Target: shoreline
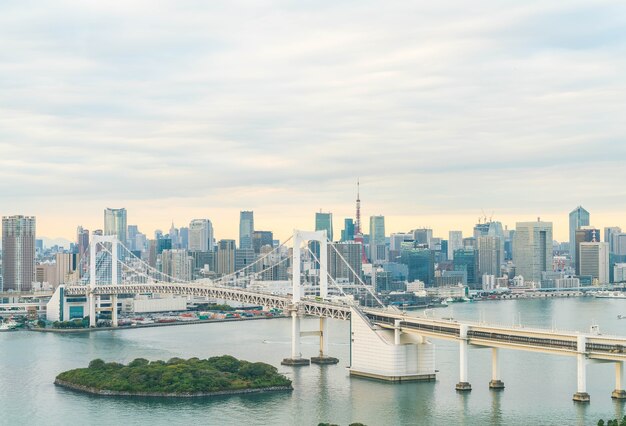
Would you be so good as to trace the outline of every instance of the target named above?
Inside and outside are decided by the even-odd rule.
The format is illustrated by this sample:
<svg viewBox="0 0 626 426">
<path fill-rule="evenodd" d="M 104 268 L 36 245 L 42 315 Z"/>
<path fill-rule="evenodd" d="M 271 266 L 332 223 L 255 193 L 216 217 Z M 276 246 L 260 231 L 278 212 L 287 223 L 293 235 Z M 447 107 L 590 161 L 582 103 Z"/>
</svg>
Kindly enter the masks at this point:
<svg viewBox="0 0 626 426">
<path fill-rule="evenodd" d="M 141 397 L 160 398 L 192 398 L 207 397 L 227 395 L 234 395 L 271 392 L 286 391 L 293 391 L 293 386 L 278 386 L 262 388 L 253 388 L 234 390 L 229 390 L 209 392 L 185 393 L 169 393 L 147 392 L 134 392 L 120 391 L 102 390 L 65 381 L 56 378 L 54 382 L 55 385 L 78 392 L 94 395 L 103 396 Z"/>
<path fill-rule="evenodd" d="M 26 330 L 28 331 L 47 333 L 57 333 L 64 334 L 87 333 L 100 331 L 123 330 L 158 327 L 188 325 L 212 323 L 230 322 L 237 321 L 262 320 L 269 320 L 279 318 L 287 318 L 282 315 L 281 316 L 265 317 L 232 318 L 199 320 L 193 321 L 183 321 L 168 323 L 162 323 L 140 324 L 127 326 L 111 327 L 81 328 L 77 329 L 31 328 Z"/>
</svg>

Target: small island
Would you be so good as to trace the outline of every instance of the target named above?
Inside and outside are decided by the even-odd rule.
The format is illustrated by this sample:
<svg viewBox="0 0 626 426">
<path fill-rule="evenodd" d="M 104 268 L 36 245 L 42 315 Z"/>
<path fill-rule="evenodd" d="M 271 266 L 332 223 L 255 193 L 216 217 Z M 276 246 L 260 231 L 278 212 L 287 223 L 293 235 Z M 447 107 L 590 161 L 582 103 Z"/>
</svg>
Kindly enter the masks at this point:
<svg viewBox="0 0 626 426">
<path fill-rule="evenodd" d="M 100 359 L 96 359 L 90 362 L 88 367 L 66 371 L 58 375 L 55 381 L 56 385 L 87 393 L 106 396 L 178 397 L 202 397 L 220 395 L 292 390 L 291 381 L 279 373 L 275 367 L 264 363 L 239 360 L 231 356 L 226 355 L 204 359 L 193 358 L 186 360 L 174 357 L 168 361 L 151 361 L 141 358 L 135 359 L 127 365 L 114 362 L 107 363 Z"/>
</svg>

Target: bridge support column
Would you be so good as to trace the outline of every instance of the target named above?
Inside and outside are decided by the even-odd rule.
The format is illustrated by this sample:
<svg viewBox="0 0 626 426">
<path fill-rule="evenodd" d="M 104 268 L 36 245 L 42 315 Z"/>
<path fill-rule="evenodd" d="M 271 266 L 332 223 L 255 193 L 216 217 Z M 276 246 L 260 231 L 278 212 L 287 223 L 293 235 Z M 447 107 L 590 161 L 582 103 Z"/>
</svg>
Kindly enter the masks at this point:
<svg viewBox="0 0 626 426">
<path fill-rule="evenodd" d="M 117 295 L 112 295 L 111 298 L 112 315 L 111 313 L 112 322 L 111 323 L 113 327 L 118 327 L 118 313 L 117 309 L 118 297 Z"/>
<path fill-rule="evenodd" d="M 573 400 L 577 402 L 584 402 L 582 403 L 590 402 L 590 397 L 586 390 L 586 337 L 579 334 L 577 342 L 577 349 L 578 353 L 577 358 L 577 392 L 573 395 Z"/>
<path fill-rule="evenodd" d="M 468 381 L 468 342 L 467 338 L 468 326 L 466 325 L 460 325 L 460 339 L 459 343 L 460 355 L 460 380 L 456 386 L 456 390 L 463 392 L 471 391 L 471 385 Z"/>
<path fill-rule="evenodd" d="M 500 390 L 504 389 L 504 383 L 500 379 L 500 366 L 498 356 L 499 356 L 499 352 L 498 348 L 492 348 L 492 378 L 489 384 L 489 388 L 495 390 Z"/>
<path fill-rule="evenodd" d="M 331 357 L 327 355 L 328 349 L 328 327 L 327 318 L 323 317 L 320 317 L 320 348 L 318 357 L 312 357 L 310 361 L 315 364 L 323 365 L 332 364 L 336 364 L 340 361 L 337 358 Z"/>
<path fill-rule="evenodd" d="M 96 297 L 94 293 L 90 291 L 88 299 L 89 307 L 89 326 L 93 328 L 94 327 L 96 327 L 97 323 L 96 318 L 97 314 L 96 313 Z"/>
<path fill-rule="evenodd" d="M 300 366 L 309 365 L 310 361 L 301 357 L 300 348 L 300 317 L 296 306 L 291 310 L 292 324 L 292 335 L 291 358 L 285 358 L 281 363 L 282 365 L 295 366 Z"/>
<path fill-rule="evenodd" d="M 615 363 L 616 383 L 615 389 L 612 393 L 611 397 L 614 399 L 626 399 L 626 392 L 623 388 L 623 386 L 624 362 L 619 361 Z"/>
</svg>

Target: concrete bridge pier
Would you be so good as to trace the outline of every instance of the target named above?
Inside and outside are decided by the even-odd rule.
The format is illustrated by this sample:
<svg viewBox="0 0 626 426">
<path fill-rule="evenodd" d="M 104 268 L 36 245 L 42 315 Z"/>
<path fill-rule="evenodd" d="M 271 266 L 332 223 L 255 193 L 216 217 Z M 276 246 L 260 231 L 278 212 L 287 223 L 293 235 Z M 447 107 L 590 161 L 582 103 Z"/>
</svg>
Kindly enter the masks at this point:
<svg viewBox="0 0 626 426">
<path fill-rule="evenodd" d="M 301 319 L 297 307 L 291 308 L 292 326 L 292 332 L 291 357 L 283 359 L 281 363 L 282 365 L 293 366 L 301 366 L 310 365 L 310 361 L 301 357 L 300 342 L 301 333 L 300 330 L 300 323 Z"/>
<path fill-rule="evenodd" d="M 89 326 L 93 328 L 96 327 L 97 323 L 96 304 L 96 295 L 92 292 L 90 292 L 88 297 L 89 305 Z"/>
<path fill-rule="evenodd" d="M 611 397 L 614 399 L 619 399 L 621 400 L 626 399 L 626 392 L 623 388 L 623 381 L 624 367 L 623 362 L 619 361 L 615 363 L 616 383 L 615 389 L 612 393 Z"/>
<path fill-rule="evenodd" d="M 577 390 L 572 399 L 577 402 L 587 403 L 590 402 L 590 396 L 586 390 L 586 366 L 587 362 L 586 357 L 586 336 L 580 334 L 577 339 Z"/>
<path fill-rule="evenodd" d="M 111 302 L 112 312 L 111 316 L 112 320 L 112 326 L 114 327 L 118 327 L 118 313 L 117 309 L 118 297 L 117 295 L 111 295 Z"/>
<path fill-rule="evenodd" d="M 499 356 L 499 352 L 498 348 L 493 347 L 492 350 L 492 378 L 489 384 L 489 388 L 495 390 L 501 390 L 505 388 L 504 383 L 500 379 L 500 366 L 498 356 Z"/>
<path fill-rule="evenodd" d="M 459 342 L 460 356 L 460 380 L 455 387 L 457 391 L 466 392 L 471 391 L 471 385 L 468 381 L 468 340 L 467 338 L 468 326 L 463 323 L 460 327 L 460 338 Z"/>
<path fill-rule="evenodd" d="M 311 363 L 322 365 L 336 364 L 340 361 L 337 358 L 331 357 L 327 355 L 328 349 L 328 327 L 327 318 L 323 317 L 320 317 L 320 328 L 319 332 L 320 342 L 319 356 L 310 358 Z"/>
</svg>

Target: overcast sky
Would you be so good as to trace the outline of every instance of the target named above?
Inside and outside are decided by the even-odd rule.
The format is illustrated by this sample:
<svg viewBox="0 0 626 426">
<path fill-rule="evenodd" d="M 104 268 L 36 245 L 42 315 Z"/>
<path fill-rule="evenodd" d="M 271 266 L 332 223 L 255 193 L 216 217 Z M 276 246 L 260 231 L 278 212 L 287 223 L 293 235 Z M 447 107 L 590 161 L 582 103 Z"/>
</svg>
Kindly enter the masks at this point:
<svg viewBox="0 0 626 426">
<path fill-rule="evenodd" d="M 294 228 L 312 228 L 315 210 L 333 211 L 337 234 L 345 217 L 354 215 L 355 183 L 358 176 L 362 184 L 363 215 L 385 214 L 388 233 L 430 225 L 442 237 L 451 229 L 469 231 L 482 211 L 512 227 L 519 221 L 541 218 L 555 221 L 555 237 L 566 239 L 568 212 L 581 203 L 592 213 L 592 225 L 626 225 L 626 4 L 622 1 L 396 1 L 153 1 L 52 1 L 4 0 L 0 2 L 0 214 L 37 215 L 38 235 L 73 238 L 77 224 L 101 229 L 104 207 L 127 207 L 129 222 L 151 235 L 155 228 L 168 229 L 172 219 L 179 227 L 198 217 L 212 219 L 218 238 L 237 238 L 238 210 L 254 209 L 257 228 L 274 230 L 282 239 Z"/>
</svg>

